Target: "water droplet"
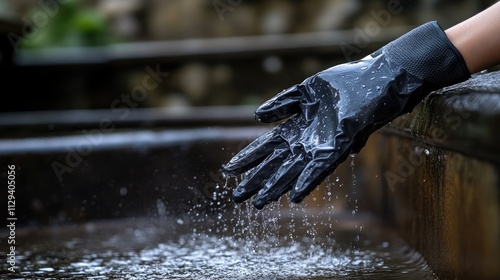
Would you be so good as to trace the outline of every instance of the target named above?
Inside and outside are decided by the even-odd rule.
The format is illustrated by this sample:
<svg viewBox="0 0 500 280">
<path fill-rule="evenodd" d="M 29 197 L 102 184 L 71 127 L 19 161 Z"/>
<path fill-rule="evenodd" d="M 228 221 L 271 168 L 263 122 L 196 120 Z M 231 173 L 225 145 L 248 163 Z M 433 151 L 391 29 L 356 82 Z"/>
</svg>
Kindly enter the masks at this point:
<svg viewBox="0 0 500 280">
<path fill-rule="evenodd" d="M 124 196 L 128 193 L 128 189 L 124 187 L 120 188 L 120 192 L 119 190 L 121 196 Z"/>
</svg>

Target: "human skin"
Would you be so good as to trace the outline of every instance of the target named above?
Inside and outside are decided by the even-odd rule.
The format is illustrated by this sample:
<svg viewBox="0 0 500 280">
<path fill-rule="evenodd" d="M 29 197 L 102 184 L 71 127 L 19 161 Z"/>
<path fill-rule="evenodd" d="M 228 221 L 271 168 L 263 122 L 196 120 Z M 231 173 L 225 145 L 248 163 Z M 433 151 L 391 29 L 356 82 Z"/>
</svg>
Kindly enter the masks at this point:
<svg viewBox="0 0 500 280">
<path fill-rule="evenodd" d="M 485 69 L 496 65 L 500 63 L 500 36 L 498 36 L 500 31 L 500 1 L 475 16 L 474 16 L 446 30 L 445 33 L 449 39 L 462 55 L 466 63 L 468 69 L 470 73 L 475 73 Z"/>
</svg>

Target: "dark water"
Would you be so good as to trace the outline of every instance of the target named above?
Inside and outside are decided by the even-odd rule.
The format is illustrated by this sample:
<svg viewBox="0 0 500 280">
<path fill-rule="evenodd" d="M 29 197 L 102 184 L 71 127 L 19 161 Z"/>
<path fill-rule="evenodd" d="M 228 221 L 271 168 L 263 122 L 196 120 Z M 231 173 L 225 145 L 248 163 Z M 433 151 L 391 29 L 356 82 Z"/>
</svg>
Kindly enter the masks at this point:
<svg viewBox="0 0 500 280">
<path fill-rule="evenodd" d="M 422 257 L 391 231 L 375 221 L 372 217 L 350 213 L 336 214 L 299 208 L 291 209 L 279 209 L 275 208 L 260 212 L 237 209 L 230 215 L 193 213 L 189 216 L 145 218 L 93 222 L 79 225 L 18 230 L 16 240 L 18 251 L 16 273 L 7 273 L 7 264 L 3 261 L 0 266 L 2 278 L 27 279 L 245 279 L 435 279 Z M 3 240 L 0 255 L 5 256 L 7 245 Z"/>
</svg>

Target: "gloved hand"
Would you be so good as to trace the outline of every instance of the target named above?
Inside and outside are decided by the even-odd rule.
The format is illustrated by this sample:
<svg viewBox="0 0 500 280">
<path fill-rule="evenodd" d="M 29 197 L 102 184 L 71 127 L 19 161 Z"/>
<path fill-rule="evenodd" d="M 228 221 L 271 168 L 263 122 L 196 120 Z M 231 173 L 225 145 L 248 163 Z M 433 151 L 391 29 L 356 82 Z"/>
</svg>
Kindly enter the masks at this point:
<svg viewBox="0 0 500 280">
<path fill-rule="evenodd" d="M 443 31 L 436 22 L 430 22 L 411 31 L 362 60 L 333 67 L 311 76 L 301 83 L 285 90 L 259 107 L 255 114 L 256 120 L 267 123 L 289 118 L 250 144 L 233 157 L 222 169 L 227 175 L 237 175 L 252 169 L 249 173 L 233 192 L 233 200 L 238 203 L 247 200 L 254 195 L 253 205 L 260 209 L 290 190 L 289 199 L 298 204 L 350 154 L 359 152 L 371 133 L 400 115 L 410 111 L 432 90 L 463 81 L 469 78 L 470 74 L 461 55 L 448 39 Z"/>
</svg>

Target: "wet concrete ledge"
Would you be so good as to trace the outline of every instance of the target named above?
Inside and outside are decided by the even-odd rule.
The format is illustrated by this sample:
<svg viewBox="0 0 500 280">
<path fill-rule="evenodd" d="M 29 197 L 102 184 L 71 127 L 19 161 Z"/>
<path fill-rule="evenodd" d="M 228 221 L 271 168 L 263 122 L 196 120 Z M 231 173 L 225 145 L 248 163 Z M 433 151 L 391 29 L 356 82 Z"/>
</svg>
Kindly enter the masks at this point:
<svg viewBox="0 0 500 280">
<path fill-rule="evenodd" d="M 418 250 L 423 254 L 429 264 L 440 279 L 500 279 L 500 194 L 499 181 L 500 157 L 500 71 L 475 76 L 468 81 L 433 93 L 411 113 L 399 118 L 373 135 L 358 158 L 363 199 L 367 208 L 382 215 Z"/>
<path fill-rule="evenodd" d="M 398 118 L 382 131 L 388 133 L 397 134 L 416 139 L 434 146 L 456 151 L 479 158 L 500 163 L 500 125 L 500 71 L 477 75 L 465 82 L 443 89 L 432 94 L 410 114 Z"/>
</svg>

